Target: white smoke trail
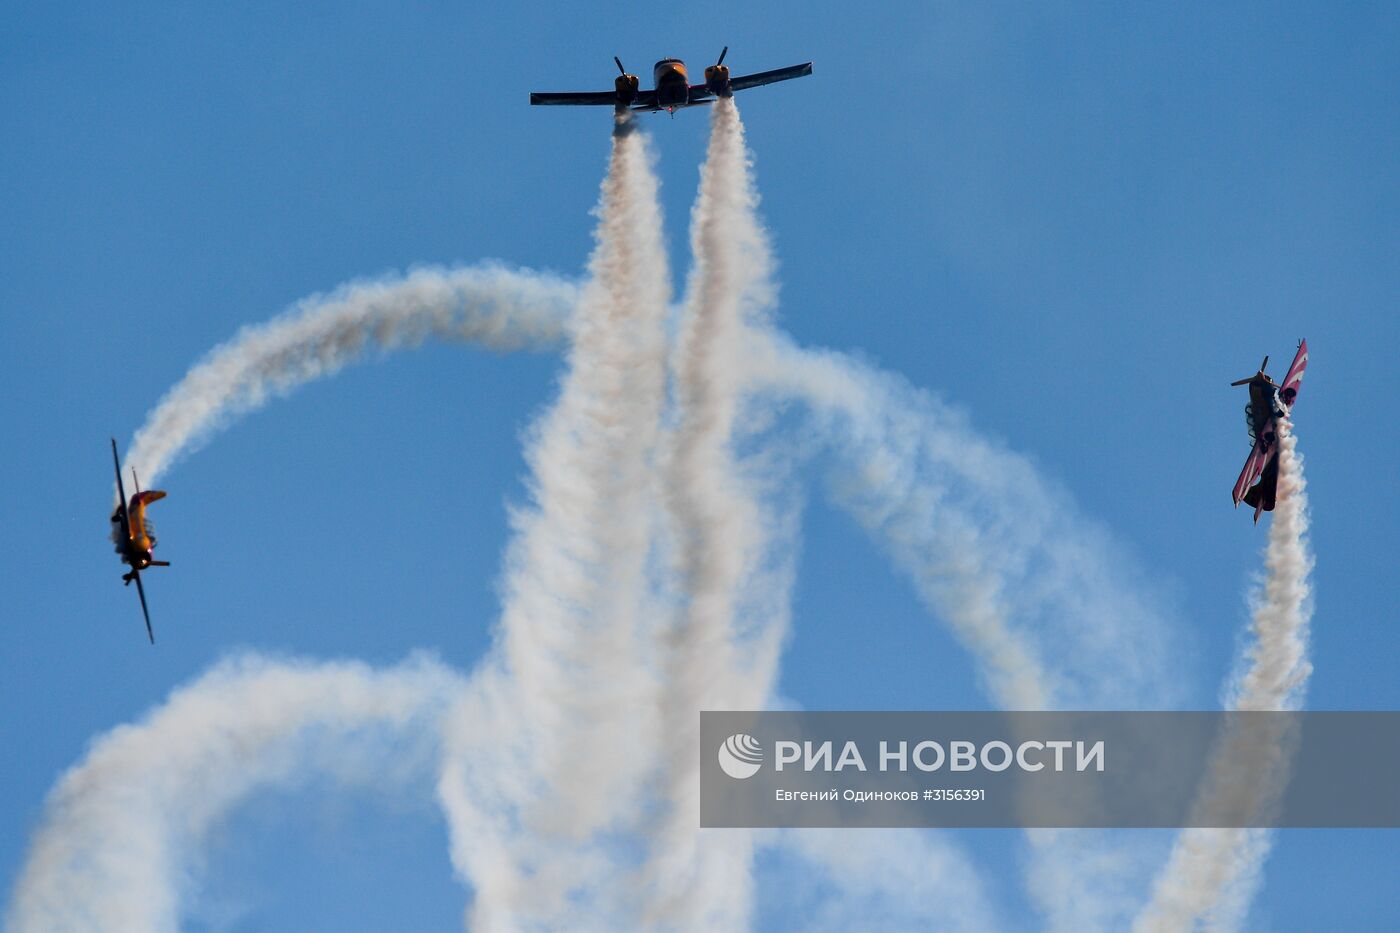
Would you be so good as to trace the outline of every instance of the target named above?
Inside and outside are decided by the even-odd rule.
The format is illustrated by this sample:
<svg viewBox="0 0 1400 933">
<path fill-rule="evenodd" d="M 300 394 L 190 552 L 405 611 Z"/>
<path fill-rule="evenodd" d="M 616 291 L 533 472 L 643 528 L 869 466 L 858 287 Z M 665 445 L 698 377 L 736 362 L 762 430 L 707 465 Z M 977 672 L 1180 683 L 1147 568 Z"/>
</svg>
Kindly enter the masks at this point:
<svg viewBox="0 0 1400 933">
<path fill-rule="evenodd" d="M 747 832 L 699 833 L 699 779 L 696 756 L 700 710 L 757 708 L 769 695 L 776 666 L 779 630 L 747 631 L 737 621 L 743 585 L 764 552 L 764 540 L 757 506 L 739 471 L 732 446 L 735 416 L 745 384 L 741 343 L 746 321 L 767 307 L 773 298 L 768 241 L 756 216 L 757 196 L 751 181 L 743 126 L 732 98 L 721 98 L 712 107 L 709 145 L 691 221 L 693 267 L 674 362 L 677 414 L 666 474 L 666 502 L 673 522 L 683 606 L 668 645 L 663 716 L 665 816 L 646 875 L 648 924 L 681 929 L 739 929 L 750 911 L 752 840 Z"/>
<path fill-rule="evenodd" d="M 1314 564 L 1307 541 L 1308 517 L 1303 467 L 1289 421 L 1281 416 L 1277 425 L 1279 468 L 1277 495 L 1265 558 L 1266 575 L 1252 613 L 1250 645 L 1245 656 L 1245 668 L 1232 689 L 1227 707 L 1239 710 L 1293 710 L 1301 707 L 1312 666 L 1307 657 L 1309 626 L 1312 611 L 1309 575 Z M 1270 832 L 1256 829 L 1188 829 L 1179 834 L 1168 863 L 1155 883 L 1152 899 L 1133 926 L 1140 933 L 1153 933 L 1194 929 L 1199 922 L 1208 929 L 1235 930 L 1242 922 L 1270 847 Z M 1287 767 L 1274 748 L 1242 757 L 1250 770 L 1275 769 L 1275 774 L 1253 773 L 1244 781 L 1226 779 L 1206 787 L 1198 806 L 1212 806 L 1211 795 L 1248 787 L 1260 800 L 1277 790 L 1278 769 Z M 1239 749 L 1227 746 L 1223 760 L 1212 763 L 1214 773 L 1242 759 L 1228 757 Z"/>
<path fill-rule="evenodd" d="M 508 553 L 497 655 L 457 714 L 464 728 L 445 767 L 440 792 L 452 826 L 454 864 L 478 889 L 473 918 L 485 930 L 528 922 L 557 927 L 576 922 L 581 905 L 592 902 L 603 913 L 613 897 L 607 853 L 593 837 L 634 817 L 635 792 L 650 766 L 656 687 L 649 648 L 647 567 L 655 525 L 654 453 L 665 392 L 665 320 L 670 292 L 656 182 L 643 136 L 625 119 L 614 136 L 608 175 L 603 185 L 591 279 L 583 289 L 558 400 L 539 422 L 529 446 L 533 508 L 514 516 L 515 539 Z"/>
<path fill-rule="evenodd" d="M 1296 440 L 1288 417 L 1277 418 L 1279 470 L 1276 505 L 1271 523 L 1265 561 L 1266 574 L 1263 590 L 1254 607 L 1251 632 L 1255 640 L 1246 655 L 1247 669 L 1236 686 L 1230 707 L 1242 710 L 1300 709 L 1312 667 L 1307 657 L 1309 628 L 1312 611 L 1309 577 L 1313 564 L 1307 538 L 1309 520 L 1302 458 L 1296 451 Z"/>
<path fill-rule="evenodd" d="M 231 809 L 257 791 L 303 784 L 317 771 L 345 784 L 369 787 L 419 783 L 426 800 L 437 755 L 438 723 L 451 697 L 461 689 L 461 680 L 433 660 L 421 657 L 380 672 L 354 662 L 308 664 L 248 655 L 220 663 L 134 725 L 118 727 L 95 742 L 83 761 L 66 773 L 51 793 L 11 904 L 6 928 L 22 933 L 93 931 L 103 933 L 160 933 L 177 930 L 191 891 L 193 870 L 207 835 Z"/>
<path fill-rule="evenodd" d="M 475 342 L 500 350 L 556 344 L 577 295 L 577 286 L 552 276 L 493 265 L 456 269 L 417 269 L 403 277 L 351 283 L 325 295 L 313 295 L 297 303 L 283 316 L 245 329 L 228 342 L 214 349 L 160 400 L 136 434 L 126 462 L 150 486 L 179 458 L 192 452 L 230 422 L 309 381 L 329 376 L 372 349 L 388 350 L 417 345 L 428 338 Z"/>
<path fill-rule="evenodd" d="M 779 333 L 753 332 L 742 340 L 757 389 L 807 405 L 819 435 L 837 454 L 839 469 L 831 487 L 837 502 L 851 512 L 910 577 L 930 612 L 944 620 L 971 655 L 994 702 L 1006 709 L 1147 707 L 1169 705 L 1181 695 L 1165 633 L 1171 628 L 1155 605 L 1148 579 L 1099 529 L 1076 515 L 1065 495 L 1039 476 L 1030 462 L 975 433 L 962 414 L 898 377 L 878 371 L 838 352 L 797 348 Z"/>
</svg>

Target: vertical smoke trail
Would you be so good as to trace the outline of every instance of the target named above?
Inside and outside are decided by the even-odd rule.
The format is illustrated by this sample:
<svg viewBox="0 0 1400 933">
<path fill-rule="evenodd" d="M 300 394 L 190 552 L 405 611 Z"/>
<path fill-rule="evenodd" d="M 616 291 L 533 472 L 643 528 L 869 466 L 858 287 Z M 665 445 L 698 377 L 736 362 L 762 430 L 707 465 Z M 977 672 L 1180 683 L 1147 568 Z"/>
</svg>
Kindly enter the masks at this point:
<svg viewBox="0 0 1400 933">
<path fill-rule="evenodd" d="M 721 837 L 698 833 L 699 789 L 695 759 L 701 709 L 756 708 L 770 693 L 776 661 L 778 631 L 744 632 L 735 624 L 743 585 L 763 546 L 757 507 L 739 472 L 730 440 L 744 380 L 742 345 L 746 321 L 772 301 L 768 242 L 758 220 L 742 123 L 732 98 L 718 100 L 711 111 L 711 135 L 691 224 L 693 269 L 674 363 L 678 412 L 666 477 L 666 502 L 673 521 L 684 606 L 668 646 L 663 721 L 665 799 L 669 808 L 648 869 L 648 922 L 672 928 L 738 929 L 749 915 L 751 842 L 747 834 L 727 832 Z"/>
<path fill-rule="evenodd" d="M 180 457 L 193 451 L 229 422 L 308 381 L 329 376 L 372 349 L 389 350 L 418 344 L 429 337 L 476 342 L 501 350 L 557 343 L 564 320 L 576 300 L 577 287 L 549 275 L 491 265 L 452 270 L 418 269 L 401 278 L 353 283 L 328 294 L 306 297 L 277 319 L 246 328 L 230 341 L 214 349 L 160 400 L 137 432 L 126 462 L 150 485 Z"/>
<path fill-rule="evenodd" d="M 1246 669 L 1233 688 L 1229 707 L 1239 710 L 1293 710 L 1301 707 L 1311 667 L 1307 657 L 1309 623 L 1312 611 L 1308 578 L 1314 563 L 1307 542 L 1308 517 L 1302 461 L 1287 417 L 1277 419 L 1279 469 L 1277 499 L 1265 556 L 1266 577 L 1254 608 L 1250 631 L 1254 639 L 1245 656 Z M 1139 933 L 1152 933 L 1192 929 L 1200 922 L 1210 929 L 1235 929 L 1242 921 L 1270 846 L 1270 833 L 1255 829 L 1188 829 L 1179 834 L 1168 863 L 1156 882 L 1152 899 L 1133 926 Z M 1225 781 L 1207 786 L 1197 806 L 1211 806 L 1210 795 L 1228 787 L 1250 786 L 1261 798 L 1273 792 L 1283 777 L 1278 773 L 1249 773 L 1250 781 Z M 1240 761 L 1252 772 L 1288 767 L 1272 749 L 1262 749 L 1259 754 L 1234 755 L 1228 750 L 1211 766 L 1214 772 Z"/>
<path fill-rule="evenodd" d="M 1307 542 L 1308 519 L 1302 459 L 1297 453 L 1291 423 L 1285 416 L 1276 420 L 1280 459 L 1276 507 L 1270 527 L 1263 593 L 1254 610 L 1251 631 L 1255 640 L 1247 655 L 1247 670 L 1239 681 L 1231 705 L 1240 710 L 1298 709 L 1301 705 L 1312 666 L 1307 658 L 1309 622 L 1312 610 L 1308 577 L 1314 564 Z"/>
<path fill-rule="evenodd" d="M 134 725 L 118 727 L 96 741 L 82 762 L 67 772 L 51 793 L 15 891 L 6 926 L 18 933 L 50 933 L 57 930 L 102 933 L 174 933 L 188 901 L 203 840 L 231 810 L 258 790 L 303 785 L 318 772 L 343 783 L 372 788 L 417 782 L 426 794 L 431 785 L 440 718 L 462 680 L 434 661 L 422 657 L 381 672 L 357 663 L 301 664 L 245 655 L 219 664 Z"/>
<path fill-rule="evenodd" d="M 590 280 L 582 290 L 558 400 L 536 425 L 528 452 L 534 508 L 514 515 L 514 540 L 508 552 L 497 650 L 454 716 L 461 727 L 443 770 L 439 793 L 451 821 L 453 864 L 477 889 L 474 923 L 486 930 L 529 921 L 563 927 L 589 899 L 605 902 L 613 895 L 607 854 L 593 837 L 632 817 L 633 790 L 646 772 L 655 688 L 647 646 L 647 565 L 655 528 L 654 454 L 665 390 L 665 319 L 670 292 L 656 182 L 643 136 L 632 131 L 631 116 L 621 115 L 614 135 L 608 173 L 602 188 Z"/>
</svg>

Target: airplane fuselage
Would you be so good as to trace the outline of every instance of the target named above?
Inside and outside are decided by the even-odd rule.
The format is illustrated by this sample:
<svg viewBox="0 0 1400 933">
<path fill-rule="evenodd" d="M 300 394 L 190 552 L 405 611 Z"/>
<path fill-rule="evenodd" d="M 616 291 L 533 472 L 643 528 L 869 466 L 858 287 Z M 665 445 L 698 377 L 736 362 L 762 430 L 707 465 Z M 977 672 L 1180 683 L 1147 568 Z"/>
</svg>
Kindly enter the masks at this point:
<svg viewBox="0 0 1400 933">
<path fill-rule="evenodd" d="M 654 67 L 654 85 L 656 90 L 658 107 L 673 113 L 676 109 L 690 105 L 690 91 L 688 73 L 684 62 L 678 59 L 668 58 L 657 62 Z"/>
<path fill-rule="evenodd" d="M 134 572 L 144 570 L 151 566 L 153 559 L 152 549 L 153 543 L 143 530 L 134 534 L 129 527 L 123 527 L 118 517 L 113 515 L 113 538 L 120 561 L 131 567 Z M 124 579 L 128 579 L 129 575 L 124 575 Z"/>
<path fill-rule="evenodd" d="M 131 567 L 133 571 L 139 571 L 147 569 L 152 563 L 152 555 L 150 551 L 141 549 L 131 545 L 128 545 L 120 550 L 120 560 Z"/>
<path fill-rule="evenodd" d="M 155 561 L 152 552 L 156 542 L 145 516 L 146 507 L 152 502 L 164 497 L 166 493 L 156 490 L 139 492 L 132 497 L 126 511 L 126 521 L 123 526 L 121 511 L 114 512 L 112 518 L 114 542 L 121 561 L 131 567 L 133 572 L 138 572 L 154 565 L 159 566 L 163 563 Z M 123 578 L 129 580 L 129 574 Z"/>
<path fill-rule="evenodd" d="M 1274 438 L 1274 426 L 1277 385 L 1266 375 L 1258 374 L 1248 382 L 1250 396 L 1249 411 L 1252 435 L 1256 440 L 1260 439 L 1264 441 L 1266 448 L 1272 445 Z"/>
</svg>

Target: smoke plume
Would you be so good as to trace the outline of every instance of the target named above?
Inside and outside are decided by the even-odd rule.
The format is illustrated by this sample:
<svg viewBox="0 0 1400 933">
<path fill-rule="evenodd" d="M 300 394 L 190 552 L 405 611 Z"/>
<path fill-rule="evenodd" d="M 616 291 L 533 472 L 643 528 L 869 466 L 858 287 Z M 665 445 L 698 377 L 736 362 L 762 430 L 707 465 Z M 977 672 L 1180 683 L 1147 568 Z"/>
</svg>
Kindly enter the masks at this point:
<svg viewBox="0 0 1400 933">
<path fill-rule="evenodd" d="M 656 686 L 649 652 L 647 567 L 655 526 L 654 455 L 665 392 L 665 320 L 670 292 L 657 188 L 643 134 L 633 132 L 630 116 L 620 117 L 602 190 L 590 279 L 581 292 L 558 399 L 533 430 L 528 453 L 532 507 L 516 513 L 504 584 L 505 607 L 498 632 L 498 649 L 454 718 L 460 724 L 439 790 L 452 825 L 454 865 L 478 890 L 473 915 L 481 929 L 497 929 L 529 919 L 552 926 L 567 925 L 581 902 L 606 898 L 606 854 L 589 838 L 631 816 L 630 802 L 650 766 Z"/>
<path fill-rule="evenodd" d="M 1288 418 L 1280 417 L 1277 422 L 1279 469 L 1276 503 L 1265 554 L 1265 578 L 1255 599 L 1243 671 L 1231 687 L 1228 707 L 1239 711 L 1300 709 L 1312 667 L 1307 657 L 1309 626 L 1312 610 L 1309 577 L 1313 563 L 1307 540 L 1308 514 L 1302 463 Z M 1270 847 L 1270 832 L 1257 829 L 1188 829 L 1179 834 L 1166 867 L 1155 883 L 1152 899 L 1135 922 L 1135 930 L 1146 933 L 1186 930 L 1203 923 L 1208 929 L 1234 929 L 1241 923 Z M 1278 742 L 1252 742 L 1242 747 L 1227 736 L 1212 762 L 1196 807 L 1220 806 L 1224 795 L 1248 794 L 1254 807 L 1265 805 L 1280 790 L 1288 767 L 1287 755 Z"/>
<path fill-rule="evenodd" d="M 461 679 L 431 659 L 419 658 L 378 673 L 357 662 L 310 663 L 281 661 L 250 655 L 221 662 L 134 725 L 119 727 L 96 741 L 83 761 L 63 776 L 47 800 L 42 821 L 15 890 L 7 925 L 18 933 L 91 930 L 107 933 L 162 933 L 177 930 L 205 839 L 231 809 L 253 794 L 302 785 L 317 774 L 349 786 L 428 785 L 438 753 L 438 722 L 451 697 L 461 690 Z"/>
<path fill-rule="evenodd" d="M 743 125 L 733 98 L 720 98 L 712 107 L 710 140 L 691 221 L 692 270 L 674 360 L 676 416 L 666 473 L 666 502 L 673 525 L 681 601 L 678 620 L 667 641 L 663 711 L 665 817 L 647 877 L 649 923 L 677 929 L 732 929 L 744 923 L 750 910 L 752 841 L 748 833 L 699 834 L 699 776 L 695 758 L 700 710 L 757 708 L 768 697 L 776 667 L 778 630 L 755 631 L 739 619 L 746 582 L 763 557 L 764 539 L 756 502 L 738 466 L 733 448 L 736 414 L 746 384 L 741 347 L 747 323 L 772 303 L 770 248 L 756 213 L 758 199 L 751 180 Z"/>
</svg>

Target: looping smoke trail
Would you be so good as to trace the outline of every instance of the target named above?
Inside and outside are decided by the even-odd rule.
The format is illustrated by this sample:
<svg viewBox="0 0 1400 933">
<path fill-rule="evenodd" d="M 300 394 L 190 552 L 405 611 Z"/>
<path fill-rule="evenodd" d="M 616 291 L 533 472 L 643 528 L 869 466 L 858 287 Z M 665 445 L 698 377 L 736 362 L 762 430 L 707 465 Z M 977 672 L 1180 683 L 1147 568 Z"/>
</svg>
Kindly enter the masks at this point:
<svg viewBox="0 0 1400 933">
<path fill-rule="evenodd" d="M 745 581 L 763 555 L 764 539 L 752 491 L 745 487 L 732 447 L 736 409 L 745 384 L 740 343 L 747 322 L 773 301 L 768 241 L 756 215 L 757 197 L 751 179 L 743 126 L 732 98 L 721 98 L 712 106 L 709 144 L 691 222 L 693 265 L 674 361 L 677 422 L 671 439 L 665 491 L 673 526 L 683 606 L 668 645 L 663 720 L 665 802 L 668 809 L 647 873 L 647 924 L 680 929 L 738 929 L 748 920 L 751 892 L 751 839 L 747 833 L 727 832 L 721 837 L 699 834 L 699 778 L 695 759 L 699 714 L 702 709 L 757 708 L 771 691 L 781 631 L 746 631 L 738 620 Z"/>
<path fill-rule="evenodd" d="M 256 791 L 302 784 L 318 771 L 343 783 L 367 787 L 416 780 L 428 787 L 437 751 L 438 722 L 451 696 L 461 690 L 461 680 L 434 660 L 422 656 L 381 672 L 356 662 L 307 664 L 249 655 L 222 662 L 133 725 L 118 727 L 96 741 L 83 761 L 65 774 L 51 794 L 11 905 L 7 927 L 19 933 L 50 933 L 55 930 L 112 933 L 161 933 L 175 930 L 204 838 L 231 809 Z"/>
<path fill-rule="evenodd" d="M 1228 707 L 1239 710 L 1291 710 L 1301 708 L 1312 668 L 1307 656 L 1312 605 L 1309 577 L 1314 562 L 1307 541 L 1308 515 L 1302 462 L 1288 418 L 1280 417 L 1277 423 L 1279 470 L 1277 496 L 1265 557 L 1265 579 L 1254 605 L 1250 630 L 1253 639 L 1245 654 L 1245 667 L 1231 691 Z M 1133 926 L 1140 933 L 1158 933 L 1194 929 L 1199 922 L 1209 929 L 1235 930 L 1242 922 L 1270 847 L 1271 833 L 1255 829 L 1187 829 L 1178 835 L 1171 857 L 1155 884 L 1152 899 Z M 1228 743 L 1210 767 L 1215 780 L 1208 782 L 1196 806 L 1211 807 L 1213 794 L 1238 793 L 1243 786 L 1261 803 L 1280 787 L 1288 761 L 1276 748 L 1240 749 Z M 1242 767 L 1250 769 L 1243 780 L 1224 772 Z"/>
<path fill-rule="evenodd" d="M 1170 705 L 1181 688 L 1167 673 L 1173 666 L 1164 633 L 1169 629 L 1147 578 L 1100 530 L 1076 514 L 1066 495 L 1041 477 L 1028 460 L 978 435 L 961 413 L 897 376 L 874 369 L 840 352 L 798 348 L 778 332 L 751 332 L 743 341 L 756 391 L 804 403 L 816 425 L 816 434 L 836 453 L 838 468 L 831 490 L 838 504 L 849 511 L 910 577 L 930 612 L 945 621 L 972 657 L 994 702 L 1006 709 L 1099 708 Z"/>
<path fill-rule="evenodd" d="M 558 400 L 535 427 L 528 450 L 534 508 L 514 515 L 514 541 L 509 549 L 497 653 L 457 715 L 465 727 L 451 749 L 439 791 L 452 824 L 454 864 L 478 889 L 473 918 L 483 929 L 527 922 L 559 927 L 575 922 L 583 902 L 608 911 L 607 854 L 593 837 L 635 816 L 630 805 L 647 770 L 656 690 L 643 622 L 649 618 L 646 570 L 655 530 L 654 454 L 665 392 L 665 321 L 670 295 L 657 186 L 643 134 L 631 132 L 630 116 L 618 123 L 600 202 L 590 280 L 582 290 Z M 483 791 L 494 805 L 481 806 Z"/>
<path fill-rule="evenodd" d="M 237 416 L 250 412 L 306 382 L 328 376 L 371 349 L 390 350 L 419 344 L 426 338 L 476 342 L 502 350 L 555 344 L 577 296 L 577 285 L 549 275 L 488 264 L 464 269 L 417 269 L 402 277 L 352 283 L 325 295 L 314 295 L 300 301 L 281 317 L 245 329 L 228 342 L 214 349 L 160 400 L 136 434 L 126 461 L 147 484 L 154 484 L 170 465 L 196 449 Z"/>
</svg>

